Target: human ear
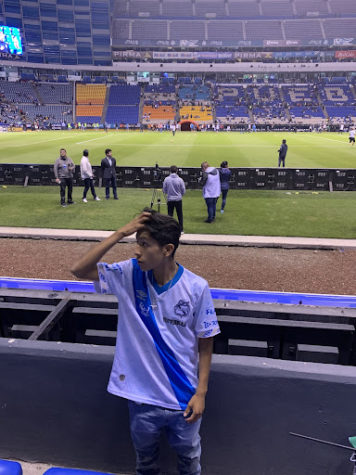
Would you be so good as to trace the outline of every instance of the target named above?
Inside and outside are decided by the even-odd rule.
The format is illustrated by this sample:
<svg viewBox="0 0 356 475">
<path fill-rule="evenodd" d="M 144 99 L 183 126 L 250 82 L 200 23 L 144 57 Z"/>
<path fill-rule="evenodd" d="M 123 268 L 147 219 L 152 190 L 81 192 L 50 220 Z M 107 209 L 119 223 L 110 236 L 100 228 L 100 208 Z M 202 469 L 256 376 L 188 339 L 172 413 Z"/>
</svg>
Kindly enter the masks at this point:
<svg viewBox="0 0 356 475">
<path fill-rule="evenodd" d="M 166 244 L 163 249 L 163 254 L 164 252 L 165 257 L 168 257 L 172 255 L 174 251 L 174 245 L 171 243 L 167 244 Z"/>
</svg>

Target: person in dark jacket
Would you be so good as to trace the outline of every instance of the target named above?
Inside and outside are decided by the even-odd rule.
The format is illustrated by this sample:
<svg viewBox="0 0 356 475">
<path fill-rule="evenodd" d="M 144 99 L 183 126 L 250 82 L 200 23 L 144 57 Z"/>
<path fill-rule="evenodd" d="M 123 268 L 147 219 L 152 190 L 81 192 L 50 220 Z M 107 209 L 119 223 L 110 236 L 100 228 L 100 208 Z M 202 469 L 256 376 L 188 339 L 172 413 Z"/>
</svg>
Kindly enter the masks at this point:
<svg viewBox="0 0 356 475">
<path fill-rule="evenodd" d="M 62 148 L 60 150 L 60 157 L 55 161 L 54 168 L 55 180 L 60 186 L 60 202 L 62 207 L 66 207 L 69 204 L 74 204 L 72 197 L 73 181 L 73 173 L 75 169 L 75 166 L 71 158 L 70 159 L 67 155 L 66 149 Z M 65 200 L 65 191 L 67 187 L 67 204 Z"/>
<path fill-rule="evenodd" d="M 220 174 L 220 179 L 222 195 L 222 201 L 220 213 L 223 214 L 226 203 L 227 194 L 229 189 L 229 183 L 231 175 L 231 171 L 228 167 L 228 163 L 227 161 L 223 161 L 220 166 L 219 172 Z"/>
<path fill-rule="evenodd" d="M 284 140 L 283 138 L 282 143 L 278 151 L 279 152 L 278 167 L 282 166 L 285 167 L 285 160 L 288 148 L 285 138 Z"/>
<path fill-rule="evenodd" d="M 102 176 L 105 188 L 106 199 L 110 199 L 110 186 L 112 186 L 114 199 L 117 200 L 118 198 L 117 194 L 116 171 L 116 159 L 112 155 L 112 150 L 108 148 L 105 151 L 105 158 L 102 159 L 101 164 L 101 168 Z"/>
</svg>

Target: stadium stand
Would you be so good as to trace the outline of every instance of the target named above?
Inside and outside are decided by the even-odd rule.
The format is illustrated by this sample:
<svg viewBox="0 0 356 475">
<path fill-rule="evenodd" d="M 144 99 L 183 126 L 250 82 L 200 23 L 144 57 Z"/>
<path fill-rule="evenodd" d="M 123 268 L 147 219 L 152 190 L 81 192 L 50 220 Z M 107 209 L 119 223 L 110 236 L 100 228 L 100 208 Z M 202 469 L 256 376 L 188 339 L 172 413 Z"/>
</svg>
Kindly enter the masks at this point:
<svg viewBox="0 0 356 475">
<path fill-rule="evenodd" d="M 105 118 L 105 122 L 109 124 L 132 124 L 136 125 L 139 121 L 140 91 L 140 86 L 120 85 L 112 85 L 109 90 L 108 106 Z"/>
<path fill-rule="evenodd" d="M 317 86 L 309 84 L 304 85 L 288 86 L 282 86 L 282 92 L 286 101 L 289 106 L 289 111 L 291 118 L 298 122 L 302 121 L 306 123 L 314 124 L 320 122 L 320 119 L 326 119 L 319 101 Z"/>
<path fill-rule="evenodd" d="M 247 121 L 249 118 L 249 114 L 245 97 L 245 90 L 243 86 L 236 86 L 216 85 L 214 92 L 214 98 L 216 119 L 223 124 L 234 124 Z"/>
<path fill-rule="evenodd" d="M 212 123 L 213 119 L 213 115 L 211 106 L 184 106 L 180 108 L 179 112 L 181 119 L 189 119 L 200 124 L 207 123 Z"/>
<path fill-rule="evenodd" d="M 174 85 L 163 83 L 165 84 L 153 85 L 146 85 L 144 88 L 144 93 L 143 98 L 144 104 L 142 114 L 142 122 L 145 124 L 155 124 L 171 122 L 175 120 L 176 112 L 176 103 L 177 99 Z"/>
<path fill-rule="evenodd" d="M 279 89 L 278 87 L 269 86 L 263 85 L 265 86 L 248 86 L 246 90 L 249 100 L 249 102 L 255 123 L 267 123 L 271 124 L 275 123 L 286 122 L 290 119 L 287 115 L 286 110 L 282 102 Z"/>
<path fill-rule="evenodd" d="M 77 122 L 94 123 L 101 123 L 106 95 L 106 85 L 95 85 L 77 84 L 76 91 L 76 116 Z"/>
<path fill-rule="evenodd" d="M 356 120 L 356 101 L 349 84 L 339 83 L 341 84 L 319 86 L 319 90 L 320 96 L 326 111 L 327 115 L 331 120 L 331 122 L 340 122 L 340 120 Z"/>
</svg>

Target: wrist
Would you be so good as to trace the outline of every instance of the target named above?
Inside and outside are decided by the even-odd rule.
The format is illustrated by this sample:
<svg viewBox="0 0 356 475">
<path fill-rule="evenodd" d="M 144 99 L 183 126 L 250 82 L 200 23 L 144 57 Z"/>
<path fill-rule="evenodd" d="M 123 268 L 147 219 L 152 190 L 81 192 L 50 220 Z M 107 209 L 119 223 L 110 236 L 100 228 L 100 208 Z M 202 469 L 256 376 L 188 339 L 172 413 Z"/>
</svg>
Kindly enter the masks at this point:
<svg viewBox="0 0 356 475">
<path fill-rule="evenodd" d="M 207 389 L 203 389 L 197 388 L 195 395 L 200 397 L 204 397 L 205 398 L 207 393 Z"/>
</svg>

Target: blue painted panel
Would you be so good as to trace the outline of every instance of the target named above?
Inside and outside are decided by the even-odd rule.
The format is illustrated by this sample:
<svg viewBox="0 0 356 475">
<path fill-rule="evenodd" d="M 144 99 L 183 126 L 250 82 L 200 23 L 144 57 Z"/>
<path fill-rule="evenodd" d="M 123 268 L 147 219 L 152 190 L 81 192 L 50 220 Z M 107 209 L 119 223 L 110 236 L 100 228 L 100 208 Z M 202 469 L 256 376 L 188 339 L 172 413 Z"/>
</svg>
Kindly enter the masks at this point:
<svg viewBox="0 0 356 475">
<path fill-rule="evenodd" d="M 244 301 L 249 302 L 279 303 L 288 304 L 337 307 L 356 308 L 356 296 L 350 296 L 318 294 L 305 294 L 281 292 L 254 291 L 246 290 L 219 289 L 211 289 L 213 299 Z M 10 288 L 46 290 L 80 292 L 95 292 L 94 287 L 92 282 L 53 280 L 11 278 L 0 278 L 0 288 Z"/>
</svg>

